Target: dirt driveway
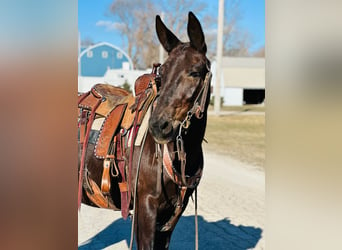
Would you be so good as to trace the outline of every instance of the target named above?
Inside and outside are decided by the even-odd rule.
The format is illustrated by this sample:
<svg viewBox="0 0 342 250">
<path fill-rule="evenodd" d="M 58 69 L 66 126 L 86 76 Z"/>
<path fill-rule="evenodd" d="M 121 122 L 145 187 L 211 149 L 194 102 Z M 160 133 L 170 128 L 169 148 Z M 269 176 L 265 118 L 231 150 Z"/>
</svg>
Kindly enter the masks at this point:
<svg viewBox="0 0 342 250">
<path fill-rule="evenodd" d="M 244 164 L 227 156 L 219 155 L 209 152 L 205 152 L 205 167 L 204 174 L 198 189 L 199 238 L 199 249 L 227 249 L 232 250 L 265 249 L 264 237 L 265 201 L 265 176 L 262 169 Z M 124 221 L 121 217 L 120 212 L 114 212 L 109 210 L 93 208 L 82 204 L 81 212 L 78 216 L 78 239 L 79 249 L 85 250 L 92 249 L 128 249 L 130 236 L 130 220 Z M 190 201 L 186 211 L 177 225 L 172 238 L 170 248 L 175 250 L 194 249 L 194 204 Z"/>
</svg>

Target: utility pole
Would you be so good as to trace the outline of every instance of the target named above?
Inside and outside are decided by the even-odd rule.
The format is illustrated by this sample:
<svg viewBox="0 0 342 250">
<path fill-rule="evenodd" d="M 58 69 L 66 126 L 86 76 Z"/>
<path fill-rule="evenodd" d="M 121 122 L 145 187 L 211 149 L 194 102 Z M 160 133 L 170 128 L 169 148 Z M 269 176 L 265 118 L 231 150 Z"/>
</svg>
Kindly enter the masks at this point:
<svg viewBox="0 0 342 250">
<path fill-rule="evenodd" d="M 160 43 L 159 50 L 159 63 L 163 64 L 164 60 L 164 49 L 162 45 Z M 161 14 L 161 18 L 164 22 L 163 18 L 164 20 L 164 12 L 162 12 Z"/>
<path fill-rule="evenodd" d="M 215 98 L 214 99 L 214 109 L 215 115 L 219 115 L 220 111 L 221 99 L 221 88 L 222 62 L 223 42 L 223 33 L 224 13 L 224 0 L 219 0 L 218 13 L 218 21 L 217 42 L 216 63 L 216 78 L 214 94 Z"/>
</svg>

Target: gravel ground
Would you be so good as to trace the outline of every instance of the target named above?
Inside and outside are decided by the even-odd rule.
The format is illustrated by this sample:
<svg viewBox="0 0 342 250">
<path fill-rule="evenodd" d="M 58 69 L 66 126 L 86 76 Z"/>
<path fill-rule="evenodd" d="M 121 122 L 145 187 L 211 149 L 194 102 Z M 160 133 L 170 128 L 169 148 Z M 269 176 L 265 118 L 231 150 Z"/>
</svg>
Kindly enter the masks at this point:
<svg viewBox="0 0 342 250">
<path fill-rule="evenodd" d="M 199 249 L 227 249 L 234 250 L 265 249 L 264 230 L 265 208 L 265 175 L 262 169 L 242 163 L 230 157 L 207 152 L 205 152 L 205 167 L 203 177 L 198 188 L 199 241 Z M 92 249 L 128 249 L 130 238 L 130 220 L 124 221 L 121 217 L 121 213 L 109 210 L 90 207 L 82 204 L 81 211 L 78 216 L 78 241 L 79 249 L 85 250 Z M 170 250 L 194 249 L 195 228 L 194 223 L 194 205 L 191 200 L 186 210 L 177 225 L 172 237 Z"/>
</svg>

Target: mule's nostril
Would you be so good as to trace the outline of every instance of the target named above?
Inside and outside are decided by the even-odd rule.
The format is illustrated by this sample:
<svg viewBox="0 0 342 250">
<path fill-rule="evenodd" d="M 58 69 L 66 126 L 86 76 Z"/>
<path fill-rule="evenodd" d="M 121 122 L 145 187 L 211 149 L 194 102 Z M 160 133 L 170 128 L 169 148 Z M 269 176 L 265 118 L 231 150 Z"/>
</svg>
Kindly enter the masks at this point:
<svg viewBox="0 0 342 250">
<path fill-rule="evenodd" d="M 159 127 L 163 135 L 169 135 L 172 131 L 172 126 L 171 121 L 165 120 L 167 121 L 162 120 L 159 125 Z"/>
<path fill-rule="evenodd" d="M 165 122 L 161 123 L 160 128 L 162 130 L 166 129 L 169 125 L 169 122 L 167 121 L 163 121 Z"/>
</svg>

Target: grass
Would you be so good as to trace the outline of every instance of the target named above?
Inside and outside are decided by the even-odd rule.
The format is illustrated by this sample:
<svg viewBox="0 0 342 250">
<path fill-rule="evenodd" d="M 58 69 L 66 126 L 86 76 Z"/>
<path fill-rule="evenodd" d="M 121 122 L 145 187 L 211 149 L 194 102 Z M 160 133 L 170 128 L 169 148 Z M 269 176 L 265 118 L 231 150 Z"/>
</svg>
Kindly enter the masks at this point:
<svg viewBox="0 0 342 250">
<path fill-rule="evenodd" d="M 204 150 L 213 151 L 220 154 L 229 155 L 243 162 L 257 166 L 262 167 L 264 166 L 265 158 L 265 115 L 238 115 L 216 116 L 212 115 L 208 116 L 207 128 L 205 137 L 209 144 L 203 143 Z"/>
</svg>

